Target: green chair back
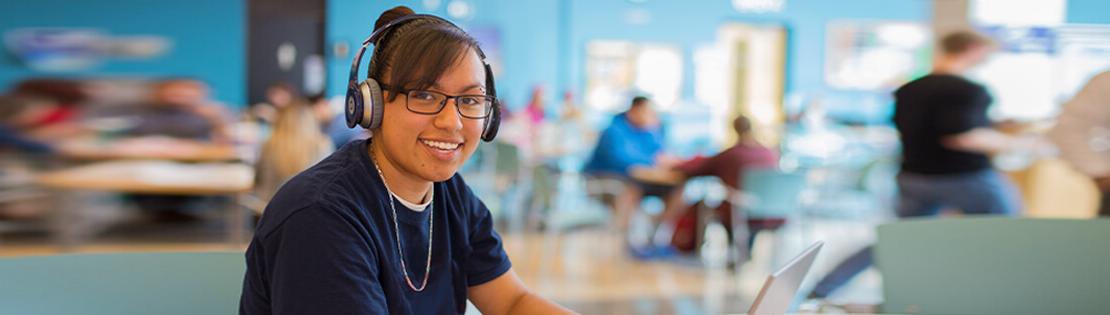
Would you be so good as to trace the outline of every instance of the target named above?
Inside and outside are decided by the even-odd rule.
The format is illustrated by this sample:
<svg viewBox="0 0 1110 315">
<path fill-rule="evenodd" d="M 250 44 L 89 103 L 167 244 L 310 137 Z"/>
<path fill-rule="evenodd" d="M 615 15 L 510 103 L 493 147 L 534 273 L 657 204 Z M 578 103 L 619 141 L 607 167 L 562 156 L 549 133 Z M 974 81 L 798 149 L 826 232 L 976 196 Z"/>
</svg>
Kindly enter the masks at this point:
<svg viewBox="0 0 1110 315">
<path fill-rule="evenodd" d="M 74 254 L 0 259 L 0 314 L 156 314 L 163 315 L 186 314 L 233 314 L 238 312 L 238 305 L 245 268 L 243 252 L 209 252 L 205 253 L 131 253 L 109 254 Z"/>
<path fill-rule="evenodd" d="M 790 216 L 798 212 L 802 205 L 800 197 L 807 184 L 804 172 L 786 172 L 776 169 L 751 169 L 744 172 L 742 179 L 743 192 L 748 198 L 748 203 L 742 206 L 748 217 L 755 218 L 781 218 Z"/>
<path fill-rule="evenodd" d="M 877 264 L 883 276 L 884 302 L 881 309 L 884 313 L 957 314 L 1110 314 L 1110 219 L 1078 220 L 979 217 L 975 218 L 931 219 L 910 220 L 883 225 L 878 228 Z"/>
</svg>

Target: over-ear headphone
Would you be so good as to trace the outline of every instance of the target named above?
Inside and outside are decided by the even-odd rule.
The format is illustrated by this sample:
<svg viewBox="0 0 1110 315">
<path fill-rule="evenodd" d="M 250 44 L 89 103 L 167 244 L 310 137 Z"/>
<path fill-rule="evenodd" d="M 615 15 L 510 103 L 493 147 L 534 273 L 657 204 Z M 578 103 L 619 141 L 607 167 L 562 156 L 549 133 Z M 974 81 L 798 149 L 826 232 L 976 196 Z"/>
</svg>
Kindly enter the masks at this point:
<svg viewBox="0 0 1110 315">
<path fill-rule="evenodd" d="M 346 95 L 346 120 L 349 128 L 353 128 L 357 125 L 367 129 L 375 129 L 381 126 L 383 115 L 383 108 L 385 104 L 381 86 L 376 78 L 368 78 L 364 81 L 358 82 L 358 72 L 362 57 L 370 44 L 379 45 L 378 41 L 385 36 L 392 30 L 407 22 L 422 19 L 431 19 L 458 28 L 455 24 L 437 16 L 424 14 L 413 14 L 398 18 L 376 30 L 363 42 L 361 47 L 356 54 L 350 69 L 348 87 Z M 486 56 L 479 47 L 474 46 L 484 67 L 486 79 L 485 83 L 487 94 L 493 98 L 490 115 L 486 119 L 482 134 L 481 139 L 487 142 L 491 141 L 496 137 L 500 122 L 500 104 L 498 100 L 491 67 L 486 60 Z"/>
</svg>

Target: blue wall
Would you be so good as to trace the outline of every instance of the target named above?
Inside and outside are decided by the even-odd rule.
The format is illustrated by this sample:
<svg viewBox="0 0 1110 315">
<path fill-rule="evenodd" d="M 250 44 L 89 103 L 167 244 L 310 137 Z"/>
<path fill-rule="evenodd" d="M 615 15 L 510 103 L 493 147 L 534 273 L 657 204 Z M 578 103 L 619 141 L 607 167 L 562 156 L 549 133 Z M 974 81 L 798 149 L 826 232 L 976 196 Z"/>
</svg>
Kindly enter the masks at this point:
<svg viewBox="0 0 1110 315">
<path fill-rule="evenodd" d="M 694 91 L 692 54 L 697 46 L 713 43 L 718 29 L 723 23 L 736 22 L 782 25 L 789 30 L 788 53 L 787 95 L 797 94 L 807 97 L 821 96 L 834 114 L 839 110 L 851 112 L 863 105 L 884 107 L 890 102 L 886 92 L 864 92 L 839 90 L 828 87 L 823 80 L 825 40 L 824 35 L 827 22 L 838 19 L 897 20 L 928 22 L 931 16 L 931 2 L 927 0 L 788 0 L 784 12 L 767 14 L 743 14 L 733 9 L 729 1 L 695 2 L 651 0 L 639 4 L 624 0 L 549 0 L 527 1 L 497 0 L 472 0 L 476 11 L 474 20 L 455 21 L 464 27 L 493 26 L 500 28 L 504 71 L 498 78 L 498 86 L 504 100 L 513 107 L 524 105 L 533 84 L 545 84 L 549 101 L 556 101 L 561 92 L 569 88 L 580 98 L 585 85 L 585 47 L 589 41 L 599 39 L 616 39 L 678 45 L 682 48 L 685 60 L 684 98 L 692 100 Z M 352 45 L 368 35 L 378 14 L 396 5 L 406 5 L 422 12 L 422 1 L 383 1 L 333 0 L 329 3 L 328 42 L 345 41 Z M 329 90 L 332 94 L 343 94 L 351 56 L 330 59 Z M 628 10 L 644 10 L 651 17 L 648 23 L 640 25 L 627 24 L 624 17 Z M 446 15 L 443 7 L 429 13 Z"/>
<path fill-rule="evenodd" d="M 1106 0 L 1068 0 L 1067 13 L 1067 23 L 1086 24 L 1110 24 L 1110 1 Z"/>
<path fill-rule="evenodd" d="M 837 19 L 905 20 L 928 22 L 931 13 L 930 0 L 790 0 L 782 13 L 748 14 L 736 12 L 726 0 L 693 3 L 680 1 L 652 0 L 639 4 L 624 0 L 471 0 L 475 10 L 474 19 L 455 21 L 465 28 L 494 27 L 500 29 L 503 72 L 498 75 L 498 83 L 502 98 L 512 107 L 524 105 L 533 84 L 545 84 L 549 101 L 557 100 L 560 93 L 569 87 L 581 97 L 585 81 L 584 62 L 586 42 L 596 39 L 617 39 L 674 44 L 682 47 L 686 60 L 684 95 L 689 99 L 693 93 L 693 65 L 690 59 L 696 46 L 712 42 L 720 24 L 738 22 L 784 25 L 789 31 L 787 94 L 824 98 L 834 113 L 840 108 L 850 110 L 865 103 L 885 104 L 886 93 L 847 91 L 829 88 L 823 81 L 826 22 Z M 200 78 L 212 85 L 216 98 L 235 106 L 245 103 L 246 64 L 245 59 L 245 0 L 146 1 L 142 0 L 94 1 L 39 0 L 24 2 L 7 1 L 0 13 L 0 31 L 23 27 L 88 27 L 100 29 L 114 35 L 161 35 L 173 40 L 173 48 L 167 55 L 151 60 L 110 61 L 94 69 L 60 75 L 73 76 L 188 76 Z M 389 1 L 329 0 L 328 5 L 327 40 L 329 53 L 337 41 L 346 41 L 353 49 L 346 57 L 328 56 L 329 94 L 343 95 L 354 45 L 368 35 L 377 16 L 394 5 L 407 5 L 423 13 L 422 0 Z M 1110 0 L 1069 0 L 1068 22 L 1110 24 Z M 0 88 L 5 88 L 17 80 L 41 74 L 27 69 L 7 54 L 0 54 Z M 627 25 L 623 16 L 631 9 L 645 10 L 651 18 L 645 25 Z M 445 0 L 442 5 L 431 13 L 446 17 Z"/>
<path fill-rule="evenodd" d="M 560 91 L 557 87 L 557 37 L 558 30 L 556 9 L 558 5 L 557 0 L 516 1 L 510 0 L 473 0 L 474 13 L 471 19 L 452 21 L 465 29 L 496 27 L 500 33 L 501 49 L 501 71 L 497 76 L 497 85 L 500 98 L 509 106 L 516 107 L 525 103 L 534 84 L 546 84 L 549 91 Z M 343 95 L 345 91 L 351 60 L 359 45 L 372 31 L 374 23 L 381 13 L 397 5 L 405 5 L 420 13 L 428 13 L 447 18 L 445 4 L 432 11 L 425 10 L 421 0 L 391 1 L 330 0 L 328 4 L 327 39 L 329 55 L 329 71 L 328 90 L 330 95 Z M 352 48 L 346 56 L 337 57 L 331 53 L 334 43 L 345 42 Z M 360 69 L 360 77 L 365 77 L 367 54 Z"/>
<path fill-rule="evenodd" d="M 8 53 L 0 53 L 0 88 L 5 89 L 16 81 L 33 76 L 103 77 L 138 77 L 183 76 L 198 78 L 210 84 L 215 98 L 232 106 L 242 106 L 246 100 L 245 24 L 246 18 L 245 1 L 239 0 L 121 0 L 105 1 L 83 0 L 36 0 L 32 1 L 6 1 L 0 13 L 0 32 L 22 27 L 74 27 L 99 29 L 111 35 L 121 36 L 134 35 L 160 35 L 172 40 L 172 48 L 167 54 L 150 60 L 127 60 L 109 61 L 95 68 L 76 72 L 54 73 L 35 72 L 22 65 Z"/>
<path fill-rule="evenodd" d="M 762 14 L 740 13 L 731 7 L 730 1 L 697 2 L 671 1 L 649 1 L 639 4 L 623 1 L 572 0 L 572 17 L 571 30 L 573 58 L 570 77 L 576 90 L 584 89 L 585 74 L 581 65 L 584 61 L 586 42 L 596 39 L 618 39 L 675 44 L 682 47 L 686 64 L 684 99 L 694 99 L 692 56 L 696 47 L 714 42 L 717 30 L 723 23 L 736 22 L 785 26 L 788 31 L 788 49 L 786 95 L 796 94 L 809 98 L 821 96 L 831 113 L 856 111 L 860 105 L 887 107 L 889 103 L 887 92 L 862 92 L 833 89 L 824 84 L 825 30 L 828 22 L 839 19 L 916 21 L 928 23 L 931 18 L 931 0 L 787 0 L 783 12 Z M 627 11 L 636 9 L 649 12 L 650 21 L 642 25 L 628 25 L 624 18 Z"/>
</svg>

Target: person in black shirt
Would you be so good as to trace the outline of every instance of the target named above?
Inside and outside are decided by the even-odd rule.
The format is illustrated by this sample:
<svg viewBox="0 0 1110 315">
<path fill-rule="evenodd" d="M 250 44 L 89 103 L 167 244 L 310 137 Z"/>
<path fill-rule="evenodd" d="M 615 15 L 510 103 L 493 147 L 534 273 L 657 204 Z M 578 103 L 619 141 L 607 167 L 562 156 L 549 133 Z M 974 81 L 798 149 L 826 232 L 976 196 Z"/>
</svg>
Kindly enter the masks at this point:
<svg viewBox="0 0 1110 315">
<path fill-rule="evenodd" d="M 1015 215 L 1020 212 L 1021 204 L 1016 188 L 1000 173 L 993 169 L 988 154 L 1002 152 L 1022 146 L 1019 140 L 992 129 L 987 114 L 992 98 L 984 87 L 963 77 L 965 73 L 985 60 L 995 48 L 990 40 L 974 32 L 960 31 L 945 36 L 939 43 L 939 52 L 932 73 L 902 86 L 895 93 L 894 123 L 900 134 L 903 150 L 901 170 L 897 177 L 899 196 L 896 213 L 899 217 L 936 216 L 943 209 L 956 209 L 966 214 L 987 215 Z M 871 247 L 867 247 L 849 257 L 819 282 L 809 297 L 816 299 L 823 299 L 872 264 Z"/>
<path fill-rule="evenodd" d="M 349 123 L 371 128 L 372 139 L 348 143 L 329 157 L 289 180 L 279 189 L 265 211 L 246 254 L 247 269 L 240 304 L 240 314 L 455 314 L 465 312 L 467 299 L 484 314 L 563 314 L 571 312 L 528 291 L 513 271 L 499 235 L 494 230 L 490 212 L 456 172 L 474 152 L 485 133 L 496 120 L 494 86 L 475 39 L 442 18 L 415 14 L 408 7 L 397 7 L 382 14 L 375 27 L 383 37 L 371 36 L 374 46 L 368 80 L 360 83 L 352 73 L 352 87 L 381 86 L 382 94 L 369 94 L 381 109 L 379 123 L 363 124 L 355 118 L 373 117 L 351 114 Z M 348 97 L 348 113 L 356 113 L 355 98 Z"/>
</svg>

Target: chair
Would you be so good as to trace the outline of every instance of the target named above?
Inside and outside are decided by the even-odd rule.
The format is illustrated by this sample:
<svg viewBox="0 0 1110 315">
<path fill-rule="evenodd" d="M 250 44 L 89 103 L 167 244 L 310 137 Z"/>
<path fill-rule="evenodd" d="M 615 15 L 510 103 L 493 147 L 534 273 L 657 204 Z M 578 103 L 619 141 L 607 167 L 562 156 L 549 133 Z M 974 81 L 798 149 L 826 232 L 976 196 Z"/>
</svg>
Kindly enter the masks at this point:
<svg viewBox="0 0 1110 315">
<path fill-rule="evenodd" d="M 749 251 L 748 226 L 751 222 L 767 222 L 766 225 L 781 224 L 783 219 L 796 217 L 803 204 L 801 200 L 803 193 L 807 188 L 806 174 L 802 172 L 785 172 L 780 169 L 750 169 L 745 171 L 742 180 L 743 190 L 733 195 L 730 199 L 732 204 L 732 218 L 733 242 L 737 249 L 735 258 L 737 268 L 748 259 L 747 255 Z"/>
<path fill-rule="evenodd" d="M 211 252 L 206 253 L 133 253 L 111 254 L 79 254 L 0 259 L 0 314 L 236 314 L 245 270 L 243 252 Z"/>
<path fill-rule="evenodd" d="M 801 196 L 807 187 L 806 175 L 802 172 L 786 172 L 776 169 L 750 169 L 745 171 L 742 181 L 743 185 L 742 200 L 733 204 L 741 205 L 747 216 L 751 218 L 781 218 L 790 216 L 798 211 Z"/>
<path fill-rule="evenodd" d="M 883 276 L 885 300 L 881 308 L 884 313 L 962 314 L 1105 314 L 1110 311 L 1110 235 L 1110 220 L 1019 219 L 995 217 L 951 219 L 918 219 L 882 225 L 878 228 L 877 265 Z"/>
</svg>

